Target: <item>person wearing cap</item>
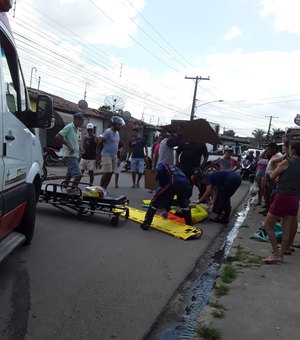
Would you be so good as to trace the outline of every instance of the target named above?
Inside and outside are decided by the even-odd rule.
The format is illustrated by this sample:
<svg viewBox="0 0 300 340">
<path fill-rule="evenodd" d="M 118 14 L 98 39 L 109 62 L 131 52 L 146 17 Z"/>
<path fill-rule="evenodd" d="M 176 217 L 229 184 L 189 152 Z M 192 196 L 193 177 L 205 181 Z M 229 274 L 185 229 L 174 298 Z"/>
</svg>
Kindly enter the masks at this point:
<svg viewBox="0 0 300 340">
<path fill-rule="evenodd" d="M 82 174 L 85 172 L 83 171 L 88 171 L 90 182 L 89 180 L 90 185 L 93 185 L 94 179 L 94 171 L 96 168 L 96 149 L 98 142 L 98 138 L 95 136 L 94 131 L 94 126 L 92 123 L 88 123 L 86 127 L 87 131 L 87 135 L 83 138 L 82 144 L 82 148 L 83 152 L 81 156 L 81 158 L 79 166 Z"/>
<path fill-rule="evenodd" d="M 235 171 L 239 168 L 239 164 L 236 160 L 232 158 L 233 150 L 233 149 L 229 147 L 224 149 L 224 155 L 215 161 L 214 164 L 215 164 L 221 169 L 219 170 L 230 171 Z"/>
<path fill-rule="evenodd" d="M 72 187 L 78 186 L 82 176 L 79 166 L 80 148 L 78 137 L 78 130 L 83 124 L 84 120 L 84 116 L 82 112 L 78 112 L 73 115 L 73 122 L 68 124 L 56 135 L 56 139 L 63 147 L 63 155 L 66 159 L 67 163 L 67 173 L 64 181 L 64 185 L 66 188 L 69 184 L 71 179 L 74 178 L 72 182 Z"/>
<path fill-rule="evenodd" d="M 106 190 L 108 186 L 117 163 L 117 159 L 118 147 L 120 139 L 119 132 L 120 128 L 125 125 L 124 120 L 119 116 L 113 116 L 111 119 L 111 127 L 107 129 L 103 132 L 102 137 L 97 145 L 96 154 L 96 158 L 97 164 L 101 166 L 103 174 L 101 178 L 100 185 L 102 187 Z"/>
</svg>

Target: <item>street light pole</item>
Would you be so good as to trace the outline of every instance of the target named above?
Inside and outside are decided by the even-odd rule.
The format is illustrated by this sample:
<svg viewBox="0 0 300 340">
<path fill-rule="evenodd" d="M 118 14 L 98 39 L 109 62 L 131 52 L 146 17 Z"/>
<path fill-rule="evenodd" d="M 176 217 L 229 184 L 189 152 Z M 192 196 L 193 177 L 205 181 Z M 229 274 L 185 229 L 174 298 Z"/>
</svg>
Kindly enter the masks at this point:
<svg viewBox="0 0 300 340">
<path fill-rule="evenodd" d="M 224 102 L 224 100 L 220 99 L 219 100 L 215 100 L 203 103 L 199 105 L 195 105 L 196 109 L 201 106 L 213 103 L 222 102 Z M 198 101 L 198 99 L 195 100 Z M 195 115 L 194 116 L 195 118 Z"/>
<path fill-rule="evenodd" d="M 32 79 L 33 69 L 36 73 L 37 72 L 37 68 L 36 67 L 32 67 L 31 70 L 30 84 L 30 88 L 31 90 L 32 83 Z"/>
</svg>

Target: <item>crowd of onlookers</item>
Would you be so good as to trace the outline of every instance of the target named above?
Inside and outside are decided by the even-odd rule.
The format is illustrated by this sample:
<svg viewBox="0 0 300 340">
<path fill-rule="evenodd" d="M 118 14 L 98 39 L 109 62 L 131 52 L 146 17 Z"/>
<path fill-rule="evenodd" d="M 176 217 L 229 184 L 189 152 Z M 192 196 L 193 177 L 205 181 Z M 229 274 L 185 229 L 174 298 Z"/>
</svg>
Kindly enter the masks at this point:
<svg viewBox="0 0 300 340">
<path fill-rule="evenodd" d="M 190 209 L 193 204 L 206 203 L 209 211 L 216 214 L 212 221 L 224 224 L 228 223 L 231 211 L 230 199 L 239 187 L 242 181 L 239 171 L 239 162 L 232 157 L 234 151 L 230 148 L 226 148 L 223 155 L 213 162 L 216 171 L 208 171 L 207 163 L 209 154 L 205 143 L 198 143 L 184 142 L 181 135 L 163 132 L 159 136 L 151 148 L 151 155 L 148 155 L 148 149 L 146 139 L 139 135 L 139 129 L 133 129 L 131 138 L 128 146 L 129 152 L 125 155 L 126 146 L 120 140 L 119 130 L 126 124 L 120 116 L 112 116 L 111 125 L 100 137 L 95 136 L 93 124 L 87 123 L 87 135 L 78 143 L 77 129 L 83 125 L 84 115 L 79 112 L 74 115 L 74 121 L 63 128 L 56 136 L 57 140 L 63 145 L 64 155 L 67 161 L 67 172 L 64 183 L 66 190 L 72 191 L 77 187 L 84 172 L 88 170 L 90 186 L 94 184 L 94 169 L 101 166 L 102 174 L 100 186 L 106 190 L 114 173 L 115 175 L 115 187 L 118 188 L 118 182 L 121 169 L 121 161 L 125 158 L 131 162 L 132 188 L 139 188 L 141 179 L 144 173 L 145 163 L 151 156 L 152 164 L 152 171 L 156 173 L 157 187 L 141 227 L 146 231 L 151 224 L 154 216 L 158 209 L 169 210 L 175 196 L 182 215 L 187 225 L 192 225 Z M 270 263 L 281 262 L 285 255 L 293 251 L 293 241 L 296 234 L 300 192 L 300 142 L 286 140 L 282 153 L 278 151 L 276 143 L 270 143 L 261 153 L 250 151 L 246 158 L 253 163 L 254 175 L 254 180 L 258 187 L 257 200 L 256 204 L 263 209 L 259 212 L 266 216 L 264 227 L 269 236 L 273 252 L 264 262 Z M 274 232 L 274 225 L 280 220 L 283 233 L 281 247 L 278 246 Z M 199 189 L 198 202 L 190 203 L 194 185 Z"/>
</svg>

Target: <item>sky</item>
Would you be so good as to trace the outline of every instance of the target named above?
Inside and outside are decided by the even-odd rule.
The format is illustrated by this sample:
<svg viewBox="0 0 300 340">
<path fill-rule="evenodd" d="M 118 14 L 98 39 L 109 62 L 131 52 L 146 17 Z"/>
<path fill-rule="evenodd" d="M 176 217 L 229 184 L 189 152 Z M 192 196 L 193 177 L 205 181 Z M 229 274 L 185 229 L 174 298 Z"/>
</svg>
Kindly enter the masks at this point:
<svg viewBox="0 0 300 340">
<path fill-rule="evenodd" d="M 199 77 L 196 99 L 195 116 L 220 125 L 220 131 L 232 130 L 240 137 L 252 136 L 254 129 L 285 129 L 295 127 L 294 118 L 300 111 L 299 63 L 300 57 L 300 0 L 294 0 L 78 0 L 17 0 L 15 10 L 10 10 L 9 15 L 27 85 L 53 94 L 75 102 L 85 98 L 90 108 L 97 108 L 116 99 L 116 103 L 124 110 L 130 112 L 133 117 L 155 125 L 169 124 L 173 118 L 190 120 L 195 84 L 194 78 Z"/>
</svg>

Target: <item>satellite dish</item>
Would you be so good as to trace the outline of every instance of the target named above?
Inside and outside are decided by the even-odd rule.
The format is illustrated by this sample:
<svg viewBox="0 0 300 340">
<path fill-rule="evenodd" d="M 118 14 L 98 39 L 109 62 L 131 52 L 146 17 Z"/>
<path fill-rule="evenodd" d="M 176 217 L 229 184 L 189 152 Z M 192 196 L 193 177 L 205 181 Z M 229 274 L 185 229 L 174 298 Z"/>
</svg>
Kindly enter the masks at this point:
<svg viewBox="0 0 300 340">
<path fill-rule="evenodd" d="M 131 117 L 131 113 L 128 111 L 124 111 L 122 114 L 122 119 L 123 117 L 124 121 L 129 121 L 129 120 Z"/>
<path fill-rule="evenodd" d="M 84 100 L 79 100 L 78 105 L 79 108 L 83 110 L 87 109 L 88 107 L 88 103 Z"/>
<path fill-rule="evenodd" d="M 105 105 L 110 107 L 113 112 L 121 110 L 124 108 L 125 104 L 124 100 L 121 97 L 113 95 L 112 95 L 105 97 L 104 103 Z"/>
</svg>

